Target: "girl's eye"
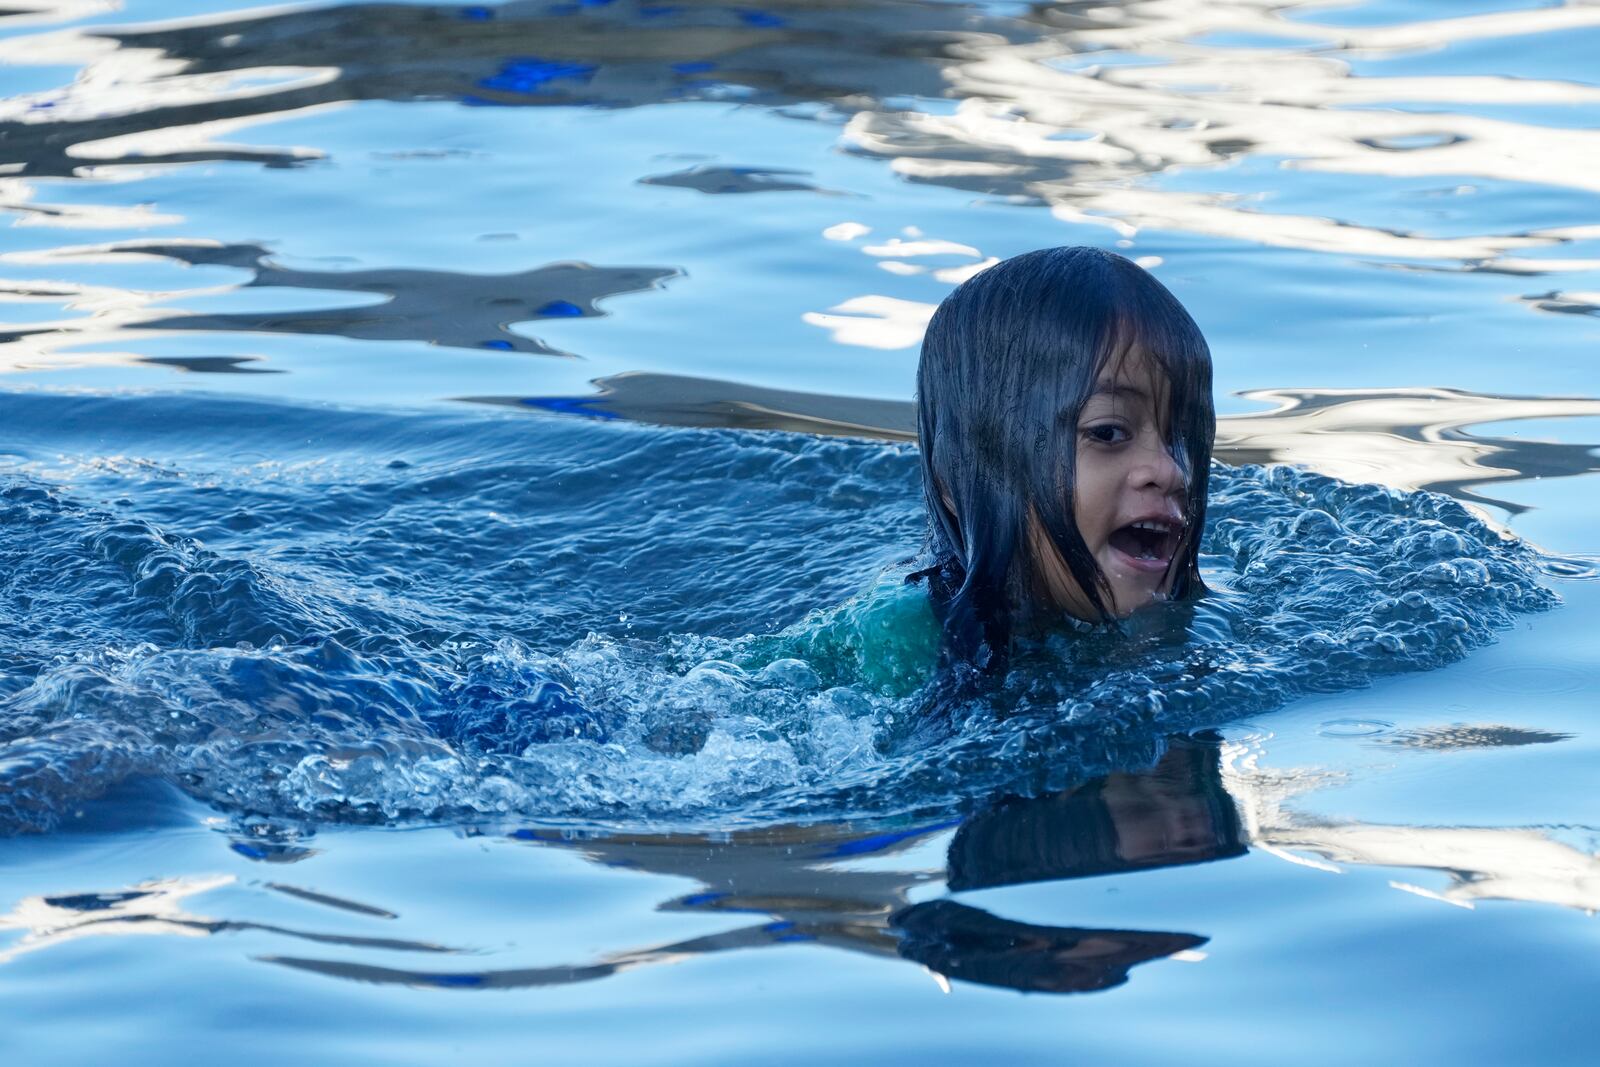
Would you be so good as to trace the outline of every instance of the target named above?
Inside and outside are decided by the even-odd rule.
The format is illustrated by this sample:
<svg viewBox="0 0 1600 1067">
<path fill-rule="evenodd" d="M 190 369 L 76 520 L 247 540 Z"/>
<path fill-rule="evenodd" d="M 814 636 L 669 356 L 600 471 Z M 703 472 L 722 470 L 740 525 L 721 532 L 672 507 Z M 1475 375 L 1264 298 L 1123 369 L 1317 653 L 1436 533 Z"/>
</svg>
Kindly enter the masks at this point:
<svg viewBox="0 0 1600 1067">
<path fill-rule="evenodd" d="M 1123 427 L 1114 423 L 1104 423 L 1084 427 L 1082 433 L 1086 438 L 1098 444 L 1109 445 L 1118 444 L 1130 439 L 1132 435 Z"/>
</svg>

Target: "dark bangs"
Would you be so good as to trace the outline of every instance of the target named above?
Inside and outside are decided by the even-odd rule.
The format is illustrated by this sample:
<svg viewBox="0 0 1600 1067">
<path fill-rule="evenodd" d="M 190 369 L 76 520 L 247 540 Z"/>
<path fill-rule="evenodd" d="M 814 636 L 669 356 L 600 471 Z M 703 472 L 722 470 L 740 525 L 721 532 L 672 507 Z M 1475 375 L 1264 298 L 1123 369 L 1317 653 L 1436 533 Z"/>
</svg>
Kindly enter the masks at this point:
<svg viewBox="0 0 1600 1067">
<path fill-rule="evenodd" d="M 1103 369 L 1138 346 L 1169 389 L 1164 436 L 1186 479 L 1186 530 L 1170 568 L 1172 595 L 1191 598 L 1203 591 L 1197 560 L 1205 509 L 1214 427 L 1210 351 L 1196 324 L 1176 298 L 1150 274 L 1120 255 L 1091 247 L 1038 250 L 1004 261 L 964 282 L 940 304 L 924 337 L 918 372 L 918 430 L 929 524 L 930 581 L 934 605 L 943 622 L 947 660 L 1002 670 L 1013 627 L 1048 599 L 1027 545 L 1030 510 L 1103 621 L 1109 618 L 1109 586 L 1072 520 L 1078 417 Z"/>
</svg>

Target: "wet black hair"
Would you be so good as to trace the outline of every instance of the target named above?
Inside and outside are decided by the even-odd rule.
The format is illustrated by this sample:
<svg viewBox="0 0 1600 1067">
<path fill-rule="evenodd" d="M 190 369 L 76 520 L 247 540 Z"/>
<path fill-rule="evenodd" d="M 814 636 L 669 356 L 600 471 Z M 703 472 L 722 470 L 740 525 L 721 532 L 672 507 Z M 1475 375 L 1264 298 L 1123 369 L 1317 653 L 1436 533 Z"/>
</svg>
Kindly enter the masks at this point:
<svg viewBox="0 0 1600 1067">
<path fill-rule="evenodd" d="M 939 305 L 924 336 L 917 377 L 918 433 L 929 527 L 924 576 L 944 630 L 944 661 L 992 673 L 1003 671 L 1014 627 L 1049 602 L 1038 567 L 1028 551 L 1030 509 L 1102 622 L 1110 620 L 1108 584 L 1075 524 L 1073 503 L 1078 417 L 1105 366 L 1139 345 L 1167 383 L 1167 408 L 1163 430 L 1171 453 L 1186 477 L 1185 529 L 1170 567 L 1172 597 L 1189 598 L 1204 592 L 1197 561 L 1215 430 L 1210 351 L 1196 323 L 1173 295 L 1147 271 L 1120 255 L 1093 247 L 1062 247 L 1029 252 L 999 263 L 964 282 Z"/>
</svg>

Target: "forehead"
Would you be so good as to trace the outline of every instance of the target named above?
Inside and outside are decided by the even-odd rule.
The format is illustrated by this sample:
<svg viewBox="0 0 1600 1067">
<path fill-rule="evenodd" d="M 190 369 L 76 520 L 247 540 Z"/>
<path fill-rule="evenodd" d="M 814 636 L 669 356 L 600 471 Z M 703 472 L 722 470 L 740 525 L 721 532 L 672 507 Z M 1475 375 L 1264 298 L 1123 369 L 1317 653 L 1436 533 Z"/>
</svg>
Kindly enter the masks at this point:
<svg viewBox="0 0 1600 1067">
<path fill-rule="evenodd" d="M 1163 410 L 1167 405 L 1170 388 L 1165 374 L 1157 361 L 1141 345 L 1135 344 L 1116 353 L 1106 360 L 1096 377 L 1091 396 L 1144 402 Z"/>
</svg>

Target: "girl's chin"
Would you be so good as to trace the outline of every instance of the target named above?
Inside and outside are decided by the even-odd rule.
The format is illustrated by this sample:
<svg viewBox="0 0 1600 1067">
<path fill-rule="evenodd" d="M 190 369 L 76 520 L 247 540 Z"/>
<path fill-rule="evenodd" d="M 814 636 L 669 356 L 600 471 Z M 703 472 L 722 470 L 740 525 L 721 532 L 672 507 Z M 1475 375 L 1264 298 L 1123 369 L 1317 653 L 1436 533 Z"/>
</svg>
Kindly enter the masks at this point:
<svg viewBox="0 0 1600 1067">
<path fill-rule="evenodd" d="M 1115 602 L 1113 613 L 1117 618 L 1125 618 L 1142 609 L 1166 600 L 1166 590 L 1165 573 L 1152 580 L 1112 580 L 1112 590 Z"/>
</svg>

